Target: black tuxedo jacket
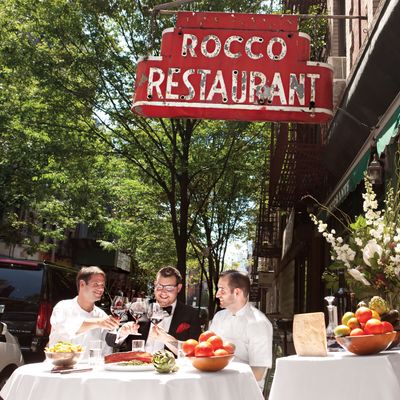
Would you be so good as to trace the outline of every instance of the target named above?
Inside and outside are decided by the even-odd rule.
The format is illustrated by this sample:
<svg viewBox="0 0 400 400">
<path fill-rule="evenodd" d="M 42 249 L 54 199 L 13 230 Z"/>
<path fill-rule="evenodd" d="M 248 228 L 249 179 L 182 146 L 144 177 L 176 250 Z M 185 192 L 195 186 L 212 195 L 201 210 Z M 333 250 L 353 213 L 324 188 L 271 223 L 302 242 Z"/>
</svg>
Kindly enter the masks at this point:
<svg viewBox="0 0 400 400">
<path fill-rule="evenodd" d="M 200 319 L 199 320 L 198 310 L 190 306 L 183 304 L 178 301 L 175 308 L 168 333 L 180 341 L 184 341 L 191 338 L 197 340 L 201 332 Z M 147 340 L 148 335 L 150 326 L 150 321 L 146 320 L 148 321 L 139 322 L 140 324 L 139 332 L 142 334 L 143 339 Z"/>
<path fill-rule="evenodd" d="M 177 302 L 172 318 L 168 333 L 180 341 L 184 341 L 188 339 L 194 339 L 198 340 L 201 330 L 199 315 L 198 310 L 192 307 L 179 302 Z M 113 347 L 120 347 L 120 351 L 129 351 L 131 348 L 131 341 L 134 339 L 142 339 L 147 340 L 151 323 L 146 317 L 142 317 L 138 322 L 140 326 L 139 329 L 141 336 L 131 335 L 120 345 L 115 344 L 115 339 L 116 335 L 112 333 L 107 333 L 106 340 L 107 344 Z"/>
</svg>

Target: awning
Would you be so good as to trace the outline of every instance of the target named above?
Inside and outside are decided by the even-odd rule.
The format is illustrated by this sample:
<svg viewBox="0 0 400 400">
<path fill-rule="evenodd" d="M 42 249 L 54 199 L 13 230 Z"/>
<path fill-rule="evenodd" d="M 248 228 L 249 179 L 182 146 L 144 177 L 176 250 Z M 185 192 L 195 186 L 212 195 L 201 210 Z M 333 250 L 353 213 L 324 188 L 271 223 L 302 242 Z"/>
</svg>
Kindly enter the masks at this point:
<svg viewBox="0 0 400 400">
<path fill-rule="evenodd" d="M 386 146 L 390 143 L 392 138 L 396 137 L 399 133 L 400 123 L 400 91 L 394 101 L 380 120 L 376 127 L 368 138 L 348 169 L 325 203 L 329 210 L 331 210 L 339 205 L 358 185 L 362 180 L 369 164 L 371 145 L 375 140 L 379 157 L 384 151 Z"/>
<path fill-rule="evenodd" d="M 400 36 L 400 0 L 391 0 L 383 3 L 382 9 L 371 30 L 367 41 L 358 63 L 354 66 L 336 113 L 328 129 L 328 141 L 323 153 L 324 166 L 329 172 L 329 183 L 335 188 L 328 199 L 329 204 L 346 183 L 351 173 L 356 169 L 356 176 L 360 175 L 359 167 L 365 169 L 365 163 L 361 162 L 381 130 L 387 132 L 387 137 L 381 141 L 380 146 L 381 151 L 385 147 L 393 132 L 390 128 L 386 128 L 387 120 L 382 124 L 382 117 L 391 106 L 399 93 L 400 87 L 400 75 L 399 71 L 400 59 L 400 47 L 396 45 Z M 393 110 L 389 118 L 397 111 Z M 343 200 L 339 198 L 336 202 Z"/>
<path fill-rule="evenodd" d="M 391 139 L 399 134 L 400 118 L 400 106 L 393 115 L 389 122 L 385 127 L 382 132 L 379 136 L 377 143 L 377 150 L 379 157 L 383 153 L 386 146 L 390 143 Z"/>
</svg>

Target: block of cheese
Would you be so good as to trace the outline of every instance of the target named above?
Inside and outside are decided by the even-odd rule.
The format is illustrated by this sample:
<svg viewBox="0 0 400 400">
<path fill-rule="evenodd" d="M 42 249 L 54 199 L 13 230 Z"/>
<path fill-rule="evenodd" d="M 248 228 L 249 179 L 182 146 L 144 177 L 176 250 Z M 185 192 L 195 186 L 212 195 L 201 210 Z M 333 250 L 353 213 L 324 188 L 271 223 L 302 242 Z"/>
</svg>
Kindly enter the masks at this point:
<svg viewBox="0 0 400 400">
<path fill-rule="evenodd" d="M 320 312 L 314 313 L 294 314 L 293 327 L 293 341 L 297 355 L 302 356 L 327 356 L 327 343 L 325 323 L 324 313 Z"/>
</svg>

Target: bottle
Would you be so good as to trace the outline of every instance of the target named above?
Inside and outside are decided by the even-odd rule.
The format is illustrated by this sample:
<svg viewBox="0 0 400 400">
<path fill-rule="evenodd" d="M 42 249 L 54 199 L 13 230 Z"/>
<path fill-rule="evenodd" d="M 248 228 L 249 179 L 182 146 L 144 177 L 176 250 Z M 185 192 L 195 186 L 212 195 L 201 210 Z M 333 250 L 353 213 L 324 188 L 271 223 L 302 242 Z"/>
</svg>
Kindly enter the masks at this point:
<svg viewBox="0 0 400 400">
<path fill-rule="evenodd" d="M 345 275 L 343 270 L 338 270 L 338 279 L 339 283 L 338 285 L 338 289 L 335 295 L 335 300 L 337 308 L 338 320 L 339 325 L 343 315 L 348 311 L 350 311 L 350 294 L 346 287 Z"/>
</svg>

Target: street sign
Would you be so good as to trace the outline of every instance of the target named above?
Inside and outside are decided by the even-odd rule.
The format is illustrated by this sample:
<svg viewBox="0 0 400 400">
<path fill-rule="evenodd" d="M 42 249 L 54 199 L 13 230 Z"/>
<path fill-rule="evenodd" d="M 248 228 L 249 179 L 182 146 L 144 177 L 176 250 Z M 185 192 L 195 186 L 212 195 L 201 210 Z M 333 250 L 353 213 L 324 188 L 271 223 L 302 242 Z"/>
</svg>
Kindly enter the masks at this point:
<svg viewBox="0 0 400 400">
<path fill-rule="evenodd" d="M 203 12 L 199 13 L 178 12 L 176 27 L 163 30 L 160 57 L 149 56 L 140 60 L 137 66 L 135 92 L 131 111 L 143 116 L 155 117 L 297 122 L 312 123 L 326 122 L 332 118 L 332 88 L 333 70 L 329 64 L 309 61 L 310 51 L 310 37 L 298 31 L 298 20 L 296 16 L 219 13 Z"/>
</svg>

